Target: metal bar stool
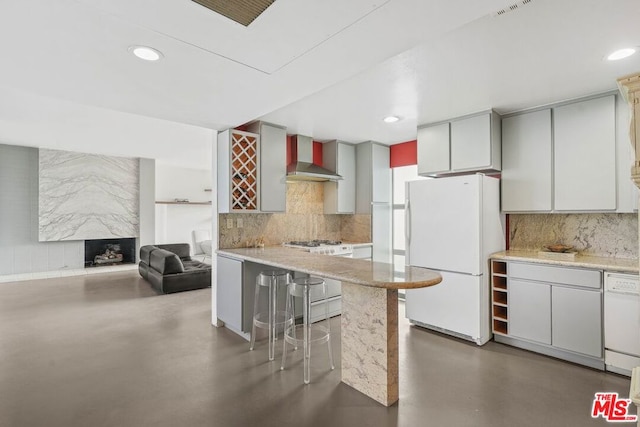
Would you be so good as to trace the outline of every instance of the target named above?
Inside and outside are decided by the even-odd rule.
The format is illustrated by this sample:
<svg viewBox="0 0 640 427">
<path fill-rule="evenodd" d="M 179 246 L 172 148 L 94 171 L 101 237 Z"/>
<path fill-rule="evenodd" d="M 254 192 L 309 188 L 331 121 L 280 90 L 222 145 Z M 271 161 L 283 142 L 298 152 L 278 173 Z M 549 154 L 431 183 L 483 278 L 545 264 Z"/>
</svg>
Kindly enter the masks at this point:
<svg viewBox="0 0 640 427">
<path fill-rule="evenodd" d="M 256 335 L 256 327 L 268 330 L 269 347 L 269 360 L 274 360 L 275 352 L 275 342 L 277 339 L 277 328 L 281 326 L 284 330 L 289 325 L 294 324 L 294 318 L 293 313 L 286 310 L 278 310 L 277 303 L 277 289 L 288 285 L 291 281 L 291 276 L 287 271 L 281 270 L 267 270 L 261 272 L 256 279 L 254 303 L 254 311 L 250 346 L 250 350 L 254 350 Z M 268 307 L 266 311 L 259 311 L 259 306 L 261 289 L 268 289 Z"/>
<path fill-rule="evenodd" d="M 294 310 L 293 297 L 302 298 L 303 312 L 303 325 L 288 324 L 285 328 L 281 369 L 285 369 L 286 353 L 287 343 L 291 344 L 297 349 L 298 345 L 302 345 L 304 353 L 303 358 L 303 377 L 305 385 L 310 383 L 310 351 L 311 345 L 321 344 L 326 342 L 328 347 L 330 367 L 333 371 L 334 365 L 331 344 L 329 313 L 328 304 L 325 303 L 325 317 L 324 322 L 326 326 L 318 324 L 311 324 L 310 321 L 311 302 L 310 295 L 312 291 L 320 291 L 323 299 L 327 298 L 327 286 L 324 280 L 320 278 L 311 277 L 294 279 L 288 286 L 288 295 L 286 301 L 286 314 L 293 316 Z M 298 340 L 296 329 L 302 329 L 302 338 Z"/>
</svg>

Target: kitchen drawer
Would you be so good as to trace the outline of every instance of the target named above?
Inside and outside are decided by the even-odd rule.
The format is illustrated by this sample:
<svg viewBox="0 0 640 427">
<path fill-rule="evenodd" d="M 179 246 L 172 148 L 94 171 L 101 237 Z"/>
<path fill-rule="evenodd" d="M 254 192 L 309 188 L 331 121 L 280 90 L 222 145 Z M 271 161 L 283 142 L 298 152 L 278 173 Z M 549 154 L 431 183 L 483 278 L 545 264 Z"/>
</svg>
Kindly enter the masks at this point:
<svg viewBox="0 0 640 427">
<path fill-rule="evenodd" d="M 353 250 L 353 258 L 356 259 L 371 259 L 372 255 L 372 247 L 370 246 L 364 246 L 362 247 L 354 247 Z"/>
<path fill-rule="evenodd" d="M 580 269 L 545 265 L 517 263 L 511 262 L 508 267 L 509 277 L 552 283 L 599 289 L 602 287 L 602 272 L 597 270 Z"/>
<path fill-rule="evenodd" d="M 318 301 L 311 304 L 310 322 L 313 323 L 324 320 L 326 311 L 324 311 L 328 309 L 328 316 L 333 317 L 341 314 L 342 304 L 341 297 L 334 297 L 324 301 Z M 326 304 L 328 307 L 325 307 Z"/>
</svg>

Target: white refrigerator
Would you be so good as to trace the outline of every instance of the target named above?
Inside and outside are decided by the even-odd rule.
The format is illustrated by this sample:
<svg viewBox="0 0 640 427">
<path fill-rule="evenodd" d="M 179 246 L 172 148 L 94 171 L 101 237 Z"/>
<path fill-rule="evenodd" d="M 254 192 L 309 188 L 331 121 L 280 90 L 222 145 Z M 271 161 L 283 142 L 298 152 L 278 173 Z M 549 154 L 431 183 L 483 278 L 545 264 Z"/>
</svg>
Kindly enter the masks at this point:
<svg viewBox="0 0 640 427">
<path fill-rule="evenodd" d="M 441 283 L 432 287 L 406 290 L 406 317 L 414 324 L 473 341 L 479 345 L 485 344 L 491 338 L 490 317 L 489 255 L 505 249 L 504 216 L 500 214 L 499 201 L 499 179 L 477 174 L 408 182 L 405 203 L 406 221 L 406 251 L 408 265 L 423 267 L 438 271 L 444 277 Z"/>
</svg>

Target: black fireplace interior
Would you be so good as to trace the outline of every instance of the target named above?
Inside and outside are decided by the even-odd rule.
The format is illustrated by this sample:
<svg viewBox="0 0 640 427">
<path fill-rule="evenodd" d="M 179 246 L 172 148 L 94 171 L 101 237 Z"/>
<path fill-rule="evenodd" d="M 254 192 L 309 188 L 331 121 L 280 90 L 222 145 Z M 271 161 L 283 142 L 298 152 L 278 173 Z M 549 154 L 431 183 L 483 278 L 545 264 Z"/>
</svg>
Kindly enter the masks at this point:
<svg viewBox="0 0 640 427">
<path fill-rule="evenodd" d="M 115 239 L 105 239 L 85 240 L 85 267 L 94 267 L 135 263 L 135 256 L 136 238 L 117 238 Z"/>
</svg>

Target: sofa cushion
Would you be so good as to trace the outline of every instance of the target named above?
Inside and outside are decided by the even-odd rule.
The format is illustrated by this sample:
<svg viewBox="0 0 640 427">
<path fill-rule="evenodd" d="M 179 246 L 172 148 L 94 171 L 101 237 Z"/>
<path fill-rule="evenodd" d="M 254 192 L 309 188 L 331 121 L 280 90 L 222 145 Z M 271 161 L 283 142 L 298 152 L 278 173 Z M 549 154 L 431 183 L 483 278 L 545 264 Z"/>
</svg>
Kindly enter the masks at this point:
<svg viewBox="0 0 640 427">
<path fill-rule="evenodd" d="M 157 247 L 167 250 L 177 255 L 181 259 L 187 258 L 190 259 L 190 245 L 187 243 L 177 243 L 175 244 L 165 244 L 157 245 Z"/>
<path fill-rule="evenodd" d="M 140 260 L 148 265 L 150 264 L 150 256 L 151 252 L 157 249 L 158 249 L 158 247 L 153 245 L 145 245 L 140 248 Z"/>
<path fill-rule="evenodd" d="M 164 249 L 157 249 L 152 251 L 150 257 L 150 266 L 162 275 L 180 273 L 184 272 L 184 267 L 182 262 L 178 256 L 174 253 Z"/>
</svg>

